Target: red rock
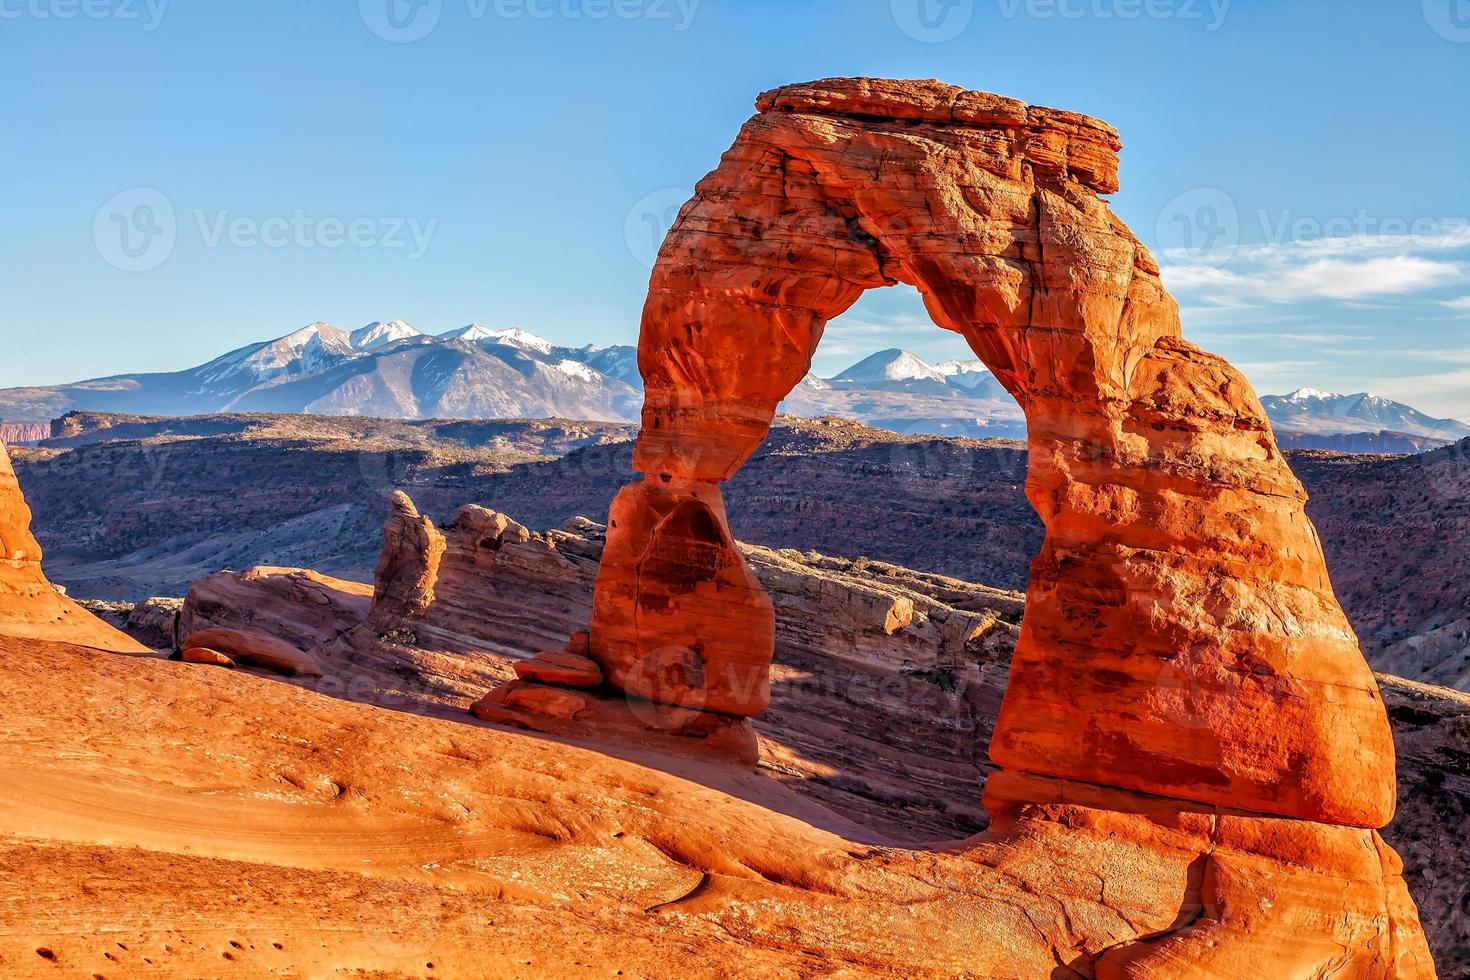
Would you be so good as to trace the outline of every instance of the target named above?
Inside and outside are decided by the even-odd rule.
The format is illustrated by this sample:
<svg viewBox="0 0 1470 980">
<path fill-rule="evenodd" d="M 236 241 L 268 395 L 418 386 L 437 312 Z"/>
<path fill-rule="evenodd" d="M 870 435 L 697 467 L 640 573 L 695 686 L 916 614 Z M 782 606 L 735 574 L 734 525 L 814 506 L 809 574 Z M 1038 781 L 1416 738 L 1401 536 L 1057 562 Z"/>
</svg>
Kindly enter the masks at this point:
<svg viewBox="0 0 1470 980">
<path fill-rule="evenodd" d="M 0 635 L 65 643 L 116 652 L 151 653 L 150 649 L 96 617 L 58 591 L 47 579 L 41 568 L 42 550 L 30 532 L 31 514 L 22 494 L 4 444 L 0 441 Z"/>
<path fill-rule="evenodd" d="M 516 662 L 514 666 L 515 673 L 522 679 L 563 686 L 582 688 L 595 688 L 603 682 L 603 675 L 601 669 L 596 662 L 585 656 L 580 656 L 562 651 L 546 651 L 538 654 L 532 658 Z"/>
<path fill-rule="evenodd" d="M 316 677 L 324 676 L 322 669 L 311 655 L 273 636 L 225 628 L 213 628 L 192 633 L 183 641 L 184 650 L 204 648 L 224 654 L 239 663 L 262 667 L 288 675 Z"/>
<path fill-rule="evenodd" d="M 419 515 L 410 497 L 397 490 L 392 497 L 393 510 L 384 527 L 385 542 L 375 574 L 374 604 L 382 610 L 393 609 L 397 615 L 411 615 L 426 609 L 434 600 L 440 562 L 445 548 L 444 537 L 429 518 Z"/>
<path fill-rule="evenodd" d="M 655 478 L 623 489 L 612 503 L 607 541 L 597 579 L 591 629 L 591 650 L 611 682 L 628 693 L 662 703 L 743 716 L 758 714 L 769 705 L 769 665 L 774 648 L 775 622 L 771 602 L 745 563 L 729 531 L 719 491 L 712 483 L 690 479 L 664 480 Z"/>
<path fill-rule="evenodd" d="M 1094 854 L 1087 841 L 1108 840 L 1108 875 L 1123 872 L 1131 884 L 1119 892 L 1144 889 L 1178 861 L 1187 865 L 1175 924 L 1072 963 L 1089 966 L 1098 980 L 1161 980 L 1180 977 L 1434 977 L 1434 967 L 1416 915 L 1405 893 L 1396 857 L 1375 831 L 1205 807 L 1099 786 L 1002 771 L 987 780 L 984 804 L 993 817 L 992 829 L 969 851 L 973 859 L 1014 872 L 1035 891 L 1065 903 L 1072 899 L 1038 865 L 1067 855 L 1087 862 Z M 1047 855 L 1027 853 L 1037 844 Z"/>
<path fill-rule="evenodd" d="M 572 691 L 517 679 L 495 688 L 471 706 L 471 712 L 482 720 L 605 745 L 611 742 L 624 747 L 641 745 L 656 750 L 659 757 L 692 756 L 753 769 L 760 757 L 760 748 L 754 728 L 749 720 L 690 708 L 665 705 L 622 696 L 611 697 L 590 691 Z"/>
<path fill-rule="evenodd" d="M 271 635 L 292 645 L 308 650 L 365 621 L 372 606 L 373 587 L 328 576 L 311 570 L 260 566 L 242 572 L 222 571 L 198 581 L 190 588 L 179 617 L 179 636 L 186 637 L 205 629 L 224 628 Z"/>
<path fill-rule="evenodd" d="M 1300 486 L 1275 445 L 1264 411 L 1245 379 L 1227 363 L 1182 339 L 1177 306 L 1161 284 L 1157 263 L 1098 196 L 1116 189 L 1117 134 L 1097 120 L 930 82 L 834 79 L 769 92 L 717 169 L 703 180 L 664 241 L 643 315 L 638 358 L 647 389 L 634 466 L 646 476 L 614 501 L 591 627 L 592 652 L 612 683 L 640 696 L 740 715 L 762 711 L 772 634 L 769 605 L 731 543 L 718 487 L 763 440 L 778 403 L 806 374 L 825 325 L 868 289 L 900 282 L 916 285 L 937 325 L 960 333 L 1026 410 L 1030 445 L 1027 493 L 1048 529 L 1029 587 L 1025 623 L 991 752 L 1001 766 L 1212 804 L 1361 827 L 1382 826 L 1394 812 L 1393 748 L 1378 691 L 1333 593 Z"/>
<path fill-rule="evenodd" d="M 471 712 L 487 720 L 498 720 L 495 708 L 505 708 L 517 712 L 563 720 L 573 719 L 588 706 L 588 698 L 580 694 L 555 688 L 521 682 L 510 682 L 499 687 L 471 706 Z"/>
<path fill-rule="evenodd" d="M 484 637 L 497 637 L 490 649 L 512 648 L 519 654 L 549 648 L 565 641 L 569 631 L 585 626 L 590 609 L 590 591 L 571 561 L 556 550 L 550 539 L 559 533 L 535 534 L 504 514 L 473 504 L 462 506 L 442 533 L 431 525 L 421 525 L 428 534 L 402 535 L 397 515 L 414 509 L 405 496 L 406 511 L 395 502 L 395 516 L 385 527 L 384 552 L 379 564 L 378 591 L 371 618 L 374 627 L 410 628 L 424 648 L 450 651 L 485 648 Z M 386 586 L 382 570 L 391 567 L 434 567 L 432 591 L 415 590 L 412 597 Z M 501 576 L 520 583 L 500 590 L 485 585 Z M 594 562 L 581 562 L 590 581 Z"/>
<path fill-rule="evenodd" d="M 208 648 L 195 646 L 186 648 L 182 651 L 181 656 L 182 661 L 188 663 L 204 664 L 228 667 L 235 667 L 235 661 L 224 654 Z"/>
</svg>

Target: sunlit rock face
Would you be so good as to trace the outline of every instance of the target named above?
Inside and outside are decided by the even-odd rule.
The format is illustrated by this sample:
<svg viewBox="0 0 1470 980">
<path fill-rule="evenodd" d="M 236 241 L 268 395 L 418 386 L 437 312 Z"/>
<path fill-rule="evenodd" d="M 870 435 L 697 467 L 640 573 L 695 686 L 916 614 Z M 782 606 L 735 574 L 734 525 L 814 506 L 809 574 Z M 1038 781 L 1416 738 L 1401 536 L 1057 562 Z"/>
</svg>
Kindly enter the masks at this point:
<svg viewBox="0 0 1470 980">
<path fill-rule="evenodd" d="M 30 531 L 31 513 L 20 490 L 5 445 L 0 442 L 0 636 L 60 642 L 119 652 L 144 652 L 147 648 L 100 620 L 57 591 L 46 578 L 41 567 L 41 549 Z"/>
<path fill-rule="evenodd" d="M 1231 365 L 1182 339 L 1177 306 L 1162 287 L 1156 263 L 1099 196 L 1117 190 L 1118 135 L 1104 122 L 933 82 L 841 79 L 785 87 L 760 96 L 758 112 L 682 211 L 660 252 L 643 318 L 639 357 L 648 392 L 634 465 L 646 476 L 614 503 L 592 626 L 592 652 L 613 682 L 640 696 L 741 716 L 763 711 L 772 632 L 770 607 L 731 543 L 718 486 L 760 445 L 777 404 L 806 374 L 825 324 L 867 289 L 902 282 L 918 287 L 936 324 L 961 334 L 1026 410 L 1030 445 L 1029 497 L 1048 529 L 1032 572 L 1023 634 L 991 754 L 1002 767 L 1276 815 L 1376 828 L 1393 815 L 1393 753 L 1382 702 L 1330 586 L 1316 533 L 1303 513 L 1304 493 L 1276 447 L 1261 403 Z"/>
<path fill-rule="evenodd" d="M 1279 453 L 1262 405 L 1238 370 L 1182 338 L 1177 305 L 1162 286 L 1156 262 L 1099 196 L 1117 191 L 1118 134 L 1099 120 L 929 81 L 834 79 L 780 88 L 759 97 L 757 113 L 681 212 L 659 254 L 642 320 L 638 360 L 647 391 L 634 465 L 644 478 L 615 499 L 594 599 L 590 652 L 613 684 L 640 698 L 737 716 L 759 715 L 768 705 L 773 608 L 732 541 L 719 488 L 763 441 L 777 405 L 807 374 L 825 325 L 868 289 L 903 282 L 918 288 L 936 325 L 960 333 L 1026 412 L 1029 444 L 1028 496 L 1047 528 L 1031 570 L 1024 620 L 990 754 L 1002 771 L 986 790 L 993 835 L 1022 847 L 1027 827 L 1046 828 L 1047 865 L 1081 838 L 1058 836 L 1057 825 L 1101 831 L 1111 844 L 1080 859 L 1108 862 L 1131 840 L 1143 863 L 1185 890 L 1159 934 L 1080 961 L 1108 976 L 1246 975 L 1273 966 L 1301 976 L 1335 975 L 1345 963 L 1369 976 L 1433 973 L 1395 855 L 1374 832 L 1394 811 L 1394 752 L 1382 699 L 1333 592 L 1302 488 Z M 971 852 L 977 863 L 995 862 L 988 843 Z M 1057 897 L 1055 882 L 1038 882 L 1035 893 Z M 874 485 L 871 507 L 882 508 L 884 487 Z"/>
</svg>

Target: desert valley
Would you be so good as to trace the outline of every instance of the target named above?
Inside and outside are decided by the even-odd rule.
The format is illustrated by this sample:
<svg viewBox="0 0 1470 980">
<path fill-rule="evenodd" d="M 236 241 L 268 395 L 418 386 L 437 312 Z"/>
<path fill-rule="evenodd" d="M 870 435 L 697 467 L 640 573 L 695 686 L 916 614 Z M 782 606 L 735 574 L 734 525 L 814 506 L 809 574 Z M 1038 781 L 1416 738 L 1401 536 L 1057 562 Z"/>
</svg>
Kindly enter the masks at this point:
<svg viewBox="0 0 1470 980">
<path fill-rule="evenodd" d="M 1409 978 L 1470 976 L 1470 577 L 1470 427 L 1385 399 L 1310 389 L 1259 399 L 1239 369 L 1188 340 L 1156 259 L 1108 206 L 1119 187 L 1119 133 L 1100 119 L 933 81 L 834 78 L 770 89 L 665 236 L 649 285 L 638 347 L 560 347 L 524 331 L 467 327 L 432 337 L 398 320 L 347 332 L 319 323 L 187 369 L 0 391 L 0 767 L 0 975 L 20 977 L 550 977 Z M 869 289 L 916 288 L 937 326 L 962 336 L 977 358 L 933 363 L 895 346 L 824 378 L 811 370 L 825 327 Z"/>
</svg>

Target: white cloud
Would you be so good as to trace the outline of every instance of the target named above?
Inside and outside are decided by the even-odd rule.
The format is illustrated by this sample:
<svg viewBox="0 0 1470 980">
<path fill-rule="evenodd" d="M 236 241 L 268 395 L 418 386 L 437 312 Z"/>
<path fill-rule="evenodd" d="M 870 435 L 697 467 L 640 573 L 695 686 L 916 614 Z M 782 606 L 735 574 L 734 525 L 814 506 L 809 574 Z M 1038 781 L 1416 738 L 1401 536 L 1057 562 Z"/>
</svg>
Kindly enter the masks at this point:
<svg viewBox="0 0 1470 980">
<path fill-rule="evenodd" d="M 1444 302 L 1444 306 L 1454 310 L 1470 313 L 1470 296 L 1466 296 L 1457 299 Z"/>
<path fill-rule="evenodd" d="M 1444 254 L 1470 250 L 1470 224 L 1439 227 L 1427 234 L 1359 234 L 1221 248 L 1202 255 L 1178 248 L 1164 253 L 1163 273 L 1167 285 L 1194 302 L 1220 308 L 1242 309 L 1259 304 L 1287 304 L 1319 300 L 1358 305 L 1374 298 L 1401 298 L 1465 281 L 1467 266 L 1460 256 Z M 1450 304 L 1456 309 L 1470 309 L 1470 297 Z"/>
<path fill-rule="evenodd" d="M 1367 339 L 1362 333 L 1319 331 L 1287 331 L 1263 329 L 1255 329 L 1248 331 L 1221 331 L 1217 330 L 1195 331 L 1209 342 L 1231 342 L 1236 341 L 1267 345 L 1274 343 L 1293 345 L 1328 345 L 1361 344 Z"/>
<path fill-rule="evenodd" d="M 1228 267 L 1165 266 L 1164 279 L 1169 288 L 1197 296 L 1218 306 L 1239 306 L 1244 301 L 1288 303 L 1319 299 L 1347 301 L 1374 296 L 1413 294 L 1462 281 L 1466 275 L 1462 263 L 1404 255 L 1361 259 L 1317 258 L 1302 263 L 1304 253 L 1287 250 L 1253 264 L 1237 258 Z"/>
</svg>

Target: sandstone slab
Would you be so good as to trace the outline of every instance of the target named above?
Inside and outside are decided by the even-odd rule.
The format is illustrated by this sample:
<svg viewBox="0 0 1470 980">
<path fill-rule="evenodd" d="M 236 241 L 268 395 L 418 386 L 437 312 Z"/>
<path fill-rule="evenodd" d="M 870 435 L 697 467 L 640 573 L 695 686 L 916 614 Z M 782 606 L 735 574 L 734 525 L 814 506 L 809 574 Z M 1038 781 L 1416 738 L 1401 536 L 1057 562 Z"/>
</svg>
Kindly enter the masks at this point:
<svg viewBox="0 0 1470 980">
<path fill-rule="evenodd" d="M 372 607 L 373 587 L 329 576 L 312 570 L 259 566 L 241 572 L 221 571 L 198 581 L 191 587 L 179 613 L 177 633 L 182 639 L 206 629 L 223 628 L 270 635 L 305 650 L 326 642 L 365 621 Z"/>
<path fill-rule="evenodd" d="M 576 688 L 594 688 L 603 683 L 603 674 L 598 664 L 589 657 L 561 651 L 547 651 L 540 653 L 528 660 L 517 661 L 514 666 L 517 676 L 525 680 Z"/>
</svg>

